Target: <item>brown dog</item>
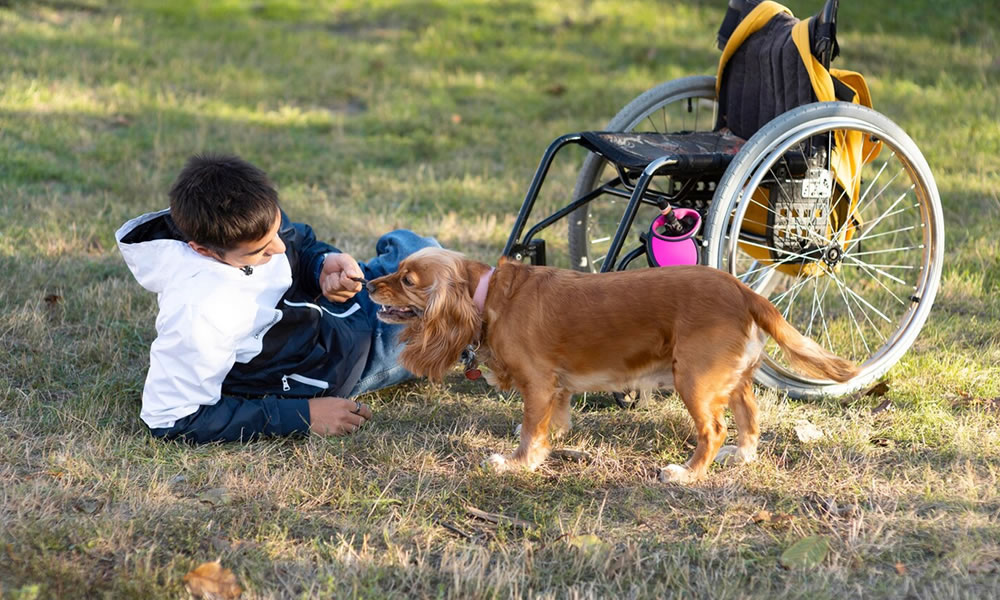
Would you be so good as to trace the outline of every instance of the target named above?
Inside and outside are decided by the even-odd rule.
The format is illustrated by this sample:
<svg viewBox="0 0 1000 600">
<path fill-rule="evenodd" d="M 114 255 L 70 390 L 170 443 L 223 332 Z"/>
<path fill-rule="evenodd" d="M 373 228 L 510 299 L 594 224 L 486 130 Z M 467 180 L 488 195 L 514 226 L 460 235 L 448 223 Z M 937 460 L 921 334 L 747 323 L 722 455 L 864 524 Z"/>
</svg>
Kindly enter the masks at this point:
<svg viewBox="0 0 1000 600">
<path fill-rule="evenodd" d="M 790 326 L 772 304 L 727 273 L 704 266 L 682 266 L 597 274 L 528 265 L 503 259 L 495 270 L 456 252 L 434 248 L 421 250 L 402 261 L 397 272 L 368 283 L 371 298 L 382 306 L 378 317 L 388 323 L 403 323 L 401 363 L 413 373 L 439 380 L 459 359 L 464 347 L 478 344 L 478 357 L 488 367 L 487 380 L 502 389 L 517 388 L 525 401 L 519 448 L 510 456 L 492 455 L 487 462 L 499 470 L 515 467 L 536 468 L 549 454 L 548 431 L 562 435 L 570 426 L 569 400 L 573 392 L 675 388 L 695 422 L 698 444 L 686 465 L 669 465 L 665 472 L 672 481 L 687 482 L 701 478 L 716 455 L 745 463 L 755 459 L 758 441 L 757 408 L 751 385 L 753 372 L 759 362 L 765 333 L 774 338 L 794 367 L 812 376 L 846 382 L 858 372 L 855 365 L 828 352 Z M 719 449 L 726 436 L 724 409 L 731 408 L 739 431 L 737 445 Z"/>
</svg>

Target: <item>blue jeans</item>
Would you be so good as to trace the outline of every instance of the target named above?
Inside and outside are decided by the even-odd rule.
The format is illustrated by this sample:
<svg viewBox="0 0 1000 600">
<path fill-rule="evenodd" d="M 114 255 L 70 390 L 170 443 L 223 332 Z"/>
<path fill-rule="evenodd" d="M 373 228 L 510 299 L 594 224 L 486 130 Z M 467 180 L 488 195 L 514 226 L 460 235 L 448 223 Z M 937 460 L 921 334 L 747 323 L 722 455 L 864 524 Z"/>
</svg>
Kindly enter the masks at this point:
<svg viewBox="0 0 1000 600">
<path fill-rule="evenodd" d="M 402 346 L 398 341 L 398 335 L 403 326 L 398 324 L 388 324 L 378 320 L 376 316 L 377 307 L 367 295 L 367 290 L 357 295 L 373 324 L 372 344 L 366 365 L 358 382 L 350 393 L 351 397 L 367 392 L 391 386 L 415 377 L 398 363 L 398 359 Z M 409 230 L 397 230 L 384 235 L 377 241 L 376 248 L 377 257 L 360 265 L 367 279 L 371 280 L 396 271 L 401 260 L 419 249 L 427 247 L 440 247 L 439 243 L 432 238 L 419 236 Z"/>
</svg>

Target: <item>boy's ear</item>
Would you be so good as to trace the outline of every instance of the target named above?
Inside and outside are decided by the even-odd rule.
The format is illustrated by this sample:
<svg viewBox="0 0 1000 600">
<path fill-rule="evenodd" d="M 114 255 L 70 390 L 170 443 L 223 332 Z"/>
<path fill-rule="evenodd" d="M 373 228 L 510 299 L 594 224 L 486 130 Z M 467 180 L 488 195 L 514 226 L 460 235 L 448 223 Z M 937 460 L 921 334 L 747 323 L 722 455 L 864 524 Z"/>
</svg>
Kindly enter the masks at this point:
<svg viewBox="0 0 1000 600">
<path fill-rule="evenodd" d="M 194 251 L 203 256 L 214 259 L 218 259 L 220 258 L 216 252 L 212 250 L 207 247 L 197 243 L 193 241 L 189 241 L 188 244 Z"/>
</svg>

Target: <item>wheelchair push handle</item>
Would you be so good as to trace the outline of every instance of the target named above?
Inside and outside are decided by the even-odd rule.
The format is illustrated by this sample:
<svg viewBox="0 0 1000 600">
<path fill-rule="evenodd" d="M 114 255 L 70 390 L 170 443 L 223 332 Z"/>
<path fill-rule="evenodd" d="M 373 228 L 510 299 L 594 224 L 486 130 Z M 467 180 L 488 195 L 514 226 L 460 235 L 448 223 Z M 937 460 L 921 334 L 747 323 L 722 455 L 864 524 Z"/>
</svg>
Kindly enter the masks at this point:
<svg viewBox="0 0 1000 600">
<path fill-rule="evenodd" d="M 811 52 L 822 64 L 824 68 L 829 69 L 831 63 L 839 54 L 839 45 L 836 39 L 837 28 L 836 24 L 839 5 L 839 0 L 826 0 L 821 10 L 814 18 L 814 28 L 811 46 Z M 754 2 L 748 6 L 748 0 L 729 0 L 726 14 L 717 36 L 717 43 L 720 50 L 724 49 L 729 38 L 741 20 L 759 2 Z"/>
</svg>

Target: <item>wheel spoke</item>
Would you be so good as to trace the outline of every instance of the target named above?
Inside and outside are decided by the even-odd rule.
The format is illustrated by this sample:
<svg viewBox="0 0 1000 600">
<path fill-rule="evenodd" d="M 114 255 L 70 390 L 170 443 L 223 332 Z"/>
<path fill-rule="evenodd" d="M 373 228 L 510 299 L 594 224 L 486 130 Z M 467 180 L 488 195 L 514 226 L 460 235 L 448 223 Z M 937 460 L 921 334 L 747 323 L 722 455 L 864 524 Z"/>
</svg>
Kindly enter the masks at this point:
<svg viewBox="0 0 1000 600">
<path fill-rule="evenodd" d="M 915 188 L 912 184 L 906 191 L 902 193 L 890 207 L 864 230 L 861 235 L 851 241 L 849 246 L 844 249 L 845 253 L 849 252 L 876 227 L 882 220 L 886 218 L 889 212 L 893 209 Z"/>
<path fill-rule="evenodd" d="M 906 285 L 905 281 L 901 279 L 883 271 L 876 267 L 857 259 L 852 256 L 845 256 L 845 260 L 849 259 L 852 261 L 850 264 L 841 262 L 841 266 L 859 267 L 867 272 L 872 270 L 902 285 Z"/>
<path fill-rule="evenodd" d="M 860 304 L 855 299 L 855 303 L 858 303 L 859 310 L 864 317 L 866 321 L 869 325 L 881 339 L 883 343 L 887 341 L 885 337 L 879 329 L 871 319 L 866 311 L 864 311 Z M 866 343 L 866 348 L 869 354 L 871 354 L 871 352 Z"/>
<path fill-rule="evenodd" d="M 793 295 L 789 297 L 788 304 L 783 313 L 783 317 L 787 319 L 792 306 L 794 302 L 805 287 L 805 284 L 814 277 L 811 276 L 804 279 L 787 290 L 777 297 L 772 301 L 778 307 L 784 296 L 790 292 L 794 291 Z"/>
<path fill-rule="evenodd" d="M 845 255 L 845 260 L 849 260 L 853 261 L 853 265 L 846 265 L 845 263 L 841 263 L 841 265 L 850 266 L 854 266 L 858 264 L 866 265 L 866 266 L 874 268 L 889 269 L 895 269 L 912 270 L 917 267 L 910 265 L 899 265 L 881 264 L 867 263 L 856 258 L 852 255 Z M 899 282 L 902 283 L 906 282 Z"/>
<path fill-rule="evenodd" d="M 821 296 L 818 301 L 817 308 L 818 308 L 823 330 L 827 344 L 827 348 L 833 348 L 834 346 L 833 342 L 829 333 L 827 322 L 822 306 L 824 300 L 827 292 L 829 290 L 831 279 L 826 277 L 826 286 Z"/>
<path fill-rule="evenodd" d="M 811 309 L 809 322 L 805 332 L 806 337 L 811 337 L 812 333 L 813 323 L 814 323 L 817 310 L 816 310 L 818 299 L 818 288 L 819 284 L 817 278 L 813 278 L 813 299 L 809 309 Z"/>
<path fill-rule="evenodd" d="M 838 279 L 834 277 L 834 281 L 837 285 L 839 291 L 849 315 L 851 323 L 854 325 L 854 329 L 849 329 L 852 341 L 852 348 L 856 356 L 857 351 L 854 342 L 854 330 L 858 330 L 858 335 L 867 352 L 870 354 L 870 349 L 865 341 L 863 332 L 861 332 L 860 327 L 852 309 L 850 301 L 844 290 L 846 286 Z"/>
<path fill-rule="evenodd" d="M 851 253 L 853 254 L 851 256 L 855 257 L 868 255 L 889 253 L 894 252 L 899 252 L 906 251 L 923 248 L 922 243 L 921 245 L 900 247 L 881 250 L 877 250 Z"/>
<path fill-rule="evenodd" d="M 764 249 L 771 251 L 775 251 L 792 258 L 800 258 L 811 262 L 815 261 L 820 257 L 816 256 L 807 256 L 802 254 L 796 253 L 781 249 L 773 248 L 770 246 L 759 244 L 746 240 L 739 240 L 739 244 L 742 244 Z"/>
<path fill-rule="evenodd" d="M 842 287 L 850 294 L 861 302 L 887 322 L 891 324 L 892 320 L 872 305 L 866 300 L 847 286 Z M 835 274 L 831 272 L 830 277 L 840 285 L 843 285 Z"/>
<path fill-rule="evenodd" d="M 777 306 L 787 295 L 795 290 L 808 283 L 814 276 L 807 276 L 796 283 L 770 300 L 774 304 Z"/>
<path fill-rule="evenodd" d="M 874 281 L 893 297 L 899 303 L 906 307 L 906 303 L 902 300 L 887 286 L 877 277 L 873 274 L 872 270 L 867 268 L 863 263 L 857 265 Z M 886 273 L 885 275 L 905 286 L 905 282 Z"/>
</svg>

